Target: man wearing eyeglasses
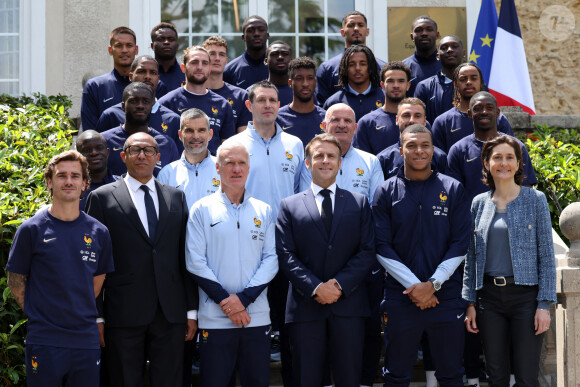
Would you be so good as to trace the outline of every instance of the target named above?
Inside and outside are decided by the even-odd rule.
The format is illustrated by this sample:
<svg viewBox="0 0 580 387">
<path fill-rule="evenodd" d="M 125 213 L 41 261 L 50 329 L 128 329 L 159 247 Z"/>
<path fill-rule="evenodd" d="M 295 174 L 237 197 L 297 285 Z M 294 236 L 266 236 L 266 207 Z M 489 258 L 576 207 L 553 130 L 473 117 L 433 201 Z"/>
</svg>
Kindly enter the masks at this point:
<svg viewBox="0 0 580 387">
<path fill-rule="evenodd" d="M 157 131 L 149 126 L 149 120 L 152 108 L 155 102 L 154 94 L 150 87 L 141 82 L 133 82 L 124 89 L 123 96 L 123 101 L 121 106 L 125 113 L 125 123 L 102 133 L 107 142 L 107 145 L 110 150 L 109 157 L 107 165 L 110 172 L 114 175 L 121 175 L 127 171 L 126 163 L 123 162 L 121 154 L 123 149 L 123 145 L 129 136 L 135 133 L 142 132 L 150 134 L 158 143 L 160 156 L 154 166 L 153 175 L 157 176 L 162 167 L 180 158 L 175 142 L 171 139 Z"/>
<path fill-rule="evenodd" d="M 191 340 L 197 328 L 197 309 L 198 299 L 197 288 L 191 278 L 186 274 L 184 248 L 188 210 L 184 193 L 177 189 L 160 183 L 152 175 L 160 158 L 159 147 L 154 138 L 146 133 L 135 133 L 127 138 L 120 156 L 127 168 L 127 174 L 115 182 L 92 191 L 87 200 L 86 212 L 107 226 L 111 235 L 116 272 L 106 279 L 98 302 L 100 315 L 105 321 L 98 323 L 105 354 L 104 377 L 110 386 L 127 386 L 144 385 L 145 363 L 149 360 L 150 386 L 179 386 L 182 382 L 184 341 Z"/>
</svg>

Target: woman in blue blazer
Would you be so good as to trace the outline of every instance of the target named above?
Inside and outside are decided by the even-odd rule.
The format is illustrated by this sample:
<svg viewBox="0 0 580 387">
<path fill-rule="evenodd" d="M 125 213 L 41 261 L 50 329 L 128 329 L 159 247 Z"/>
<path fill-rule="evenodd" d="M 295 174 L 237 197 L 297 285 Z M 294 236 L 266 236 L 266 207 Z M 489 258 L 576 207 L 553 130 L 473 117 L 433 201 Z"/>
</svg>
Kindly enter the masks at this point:
<svg viewBox="0 0 580 387">
<path fill-rule="evenodd" d="M 483 181 L 492 189 L 475 197 L 471 206 L 473 232 L 465 266 L 463 298 L 470 303 L 466 312 L 465 324 L 469 332 L 480 333 L 490 382 L 490 386 L 509 386 L 510 368 L 510 344 L 513 349 L 513 368 L 517 386 L 537 386 L 540 355 L 543 335 L 549 329 L 550 321 L 549 305 L 556 302 L 556 274 L 549 209 L 544 194 L 531 188 L 521 186 L 524 177 L 521 148 L 512 136 L 499 136 L 485 144 L 482 151 L 483 171 Z"/>
</svg>

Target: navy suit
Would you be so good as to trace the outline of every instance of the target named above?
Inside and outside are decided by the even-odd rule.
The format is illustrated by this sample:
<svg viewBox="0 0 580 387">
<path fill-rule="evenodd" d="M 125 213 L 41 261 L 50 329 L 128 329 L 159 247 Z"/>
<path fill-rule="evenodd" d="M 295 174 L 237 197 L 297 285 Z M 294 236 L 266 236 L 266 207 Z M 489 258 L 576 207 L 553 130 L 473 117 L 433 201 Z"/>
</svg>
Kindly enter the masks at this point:
<svg viewBox="0 0 580 387">
<path fill-rule="evenodd" d="M 331 231 L 329 236 L 324 226 L 311 189 L 283 199 L 281 203 L 276 228 L 276 245 L 281 269 L 290 281 L 286 311 L 286 322 L 289 326 L 291 340 L 293 347 L 293 362 L 297 386 L 321 386 L 327 349 L 337 386 L 351 386 L 360 384 L 364 330 L 364 318 L 371 314 L 365 285 L 365 281 L 375 260 L 374 231 L 370 206 L 366 196 L 344 190 L 337 187 L 335 198 Z M 342 296 L 334 304 L 322 305 L 311 296 L 318 285 L 334 278 L 342 289 Z"/>
</svg>

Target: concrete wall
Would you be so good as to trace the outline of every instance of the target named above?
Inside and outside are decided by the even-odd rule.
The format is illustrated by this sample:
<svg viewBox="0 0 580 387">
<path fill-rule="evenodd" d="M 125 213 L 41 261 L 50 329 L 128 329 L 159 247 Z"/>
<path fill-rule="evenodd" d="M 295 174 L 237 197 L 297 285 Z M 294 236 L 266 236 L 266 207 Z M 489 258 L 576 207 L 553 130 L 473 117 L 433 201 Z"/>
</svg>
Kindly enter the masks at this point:
<svg viewBox="0 0 580 387">
<path fill-rule="evenodd" d="M 71 95 L 73 100 L 73 107 L 71 111 L 71 117 L 80 117 L 80 106 L 82 90 L 82 80 L 84 75 L 89 72 L 99 75 L 111 71 L 113 67 L 112 59 L 108 54 L 109 34 L 111 30 L 119 26 L 129 24 L 129 1 L 102 0 L 98 1 L 90 0 L 50 0 L 49 5 L 46 9 L 46 58 L 47 62 L 46 75 L 46 86 L 47 94 L 62 94 Z"/>
</svg>

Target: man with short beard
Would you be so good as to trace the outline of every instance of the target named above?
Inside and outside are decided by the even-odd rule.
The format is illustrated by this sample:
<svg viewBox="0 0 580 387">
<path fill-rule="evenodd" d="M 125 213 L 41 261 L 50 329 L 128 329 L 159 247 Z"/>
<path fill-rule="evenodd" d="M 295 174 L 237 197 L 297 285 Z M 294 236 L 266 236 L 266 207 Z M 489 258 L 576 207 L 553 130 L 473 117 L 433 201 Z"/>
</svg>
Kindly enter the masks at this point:
<svg viewBox="0 0 580 387">
<path fill-rule="evenodd" d="M 179 124 L 179 116 L 167 108 L 160 105 L 156 99 L 150 116 L 148 125 L 152 128 L 172 139 L 176 144 L 179 153 L 184 150 L 178 136 Z M 144 55 L 134 59 L 129 77 L 132 82 L 142 82 L 151 88 L 154 94 L 158 96 L 159 86 L 161 85 L 158 62 L 152 57 L 148 55 Z M 101 132 L 121 124 L 125 121 L 125 113 L 120 103 L 105 110 L 102 114 L 97 124 L 96 131 Z"/>
<path fill-rule="evenodd" d="M 280 40 L 277 40 L 270 44 L 266 52 L 265 64 L 267 65 L 269 73 L 268 81 L 274 84 L 278 88 L 280 107 L 286 106 L 292 102 L 293 94 L 289 84 L 289 63 L 291 59 L 291 47 L 286 43 Z"/>
<path fill-rule="evenodd" d="M 107 142 L 107 145 L 110 150 L 108 162 L 108 167 L 111 173 L 115 175 L 121 175 L 127 171 L 126 166 L 121 157 L 121 153 L 125 142 L 130 135 L 139 132 L 149 133 L 157 142 L 159 146 L 160 159 L 156 163 L 153 173 L 156 176 L 164 165 L 168 164 L 180 157 L 175 143 L 162 134 L 148 126 L 148 122 L 150 117 L 154 99 L 154 94 L 150 87 L 143 83 L 139 82 L 134 82 L 124 89 L 122 107 L 125 112 L 125 122 L 119 126 L 108 130 L 102 133 Z"/>
<path fill-rule="evenodd" d="M 185 73 L 186 77 L 186 83 L 184 87 L 181 87 L 170 92 L 160 99 L 159 103 L 179 115 L 192 107 L 196 107 L 203 111 L 210 119 L 210 126 L 214 135 L 210 141 L 208 147 L 209 151 L 214 155 L 221 142 L 230 137 L 236 133 L 233 111 L 231 106 L 226 99 L 206 88 L 206 82 L 209 77 L 211 69 L 209 52 L 201 46 L 192 46 L 185 50 L 183 60 L 182 69 Z"/>
<path fill-rule="evenodd" d="M 285 132 L 297 136 L 301 140 L 303 144 L 308 144 L 313 137 L 322 132 L 322 122 L 325 116 L 325 110 L 315 105 L 314 100 L 314 95 L 317 83 L 316 78 L 316 62 L 308 57 L 295 58 L 291 60 L 288 67 L 289 77 L 288 83 L 292 91 L 293 97 L 292 102 L 288 105 L 281 107 L 278 113 L 277 122 Z"/>
<path fill-rule="evenodd" d="M 157 94 L 157 97 L 160 98 L 168 92 L 185 85 L 185 77 L 177 60 L 176 55 L 179 43 L 177 30 L 173 24 L 162 22 L 151 29 L 151 47 L 155 53 L 155 58 L 159 64 L 159 73 L 160 79 L 165 86 L 165 90 L 163 90 L 161 95 Z"/>
</svg>

